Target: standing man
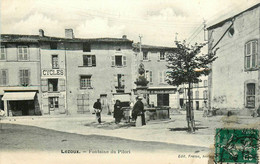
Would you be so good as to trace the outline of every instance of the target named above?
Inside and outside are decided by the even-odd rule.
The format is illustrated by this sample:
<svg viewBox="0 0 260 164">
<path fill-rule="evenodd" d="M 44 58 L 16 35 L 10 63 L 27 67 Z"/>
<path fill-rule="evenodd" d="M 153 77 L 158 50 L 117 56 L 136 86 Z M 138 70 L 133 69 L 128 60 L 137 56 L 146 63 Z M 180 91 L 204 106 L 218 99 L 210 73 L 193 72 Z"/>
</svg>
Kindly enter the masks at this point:
<svg viewBox="0 0 260 164">
<path fill-rule="evenodd" d="M 144 105 L 141 100 L 143 99 L 140 97 L 136 98 L 138 99 L 133 108 L 133 111 L 132 116 L 134 113 L 134 118 L 135 120 L 137 116 L 141 116 L 142 125 L 146 125 L 145 120 Z"/>
<path fill-rule="evenodd" d="M 102 109 L 101 106 L 100 99 L 97 99 L 97 102 L 94 103 L 93 107 L 96 114 L 96 118 L 99 124 L 101 123 L 101 113 Z"/>
</svg>

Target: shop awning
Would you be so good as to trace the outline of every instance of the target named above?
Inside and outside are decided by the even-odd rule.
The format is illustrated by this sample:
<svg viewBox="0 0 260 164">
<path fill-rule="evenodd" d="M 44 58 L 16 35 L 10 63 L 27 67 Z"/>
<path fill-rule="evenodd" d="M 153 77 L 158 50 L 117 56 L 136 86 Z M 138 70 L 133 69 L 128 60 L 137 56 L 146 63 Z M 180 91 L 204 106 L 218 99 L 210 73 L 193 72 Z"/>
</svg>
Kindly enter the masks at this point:
<svg viewBox="0 0 260 164">
<path fill-rule="evenodd" d="M 6 92 L 8 93 L 4 93 L 4 95 L 2 99 L 3 100 L 13 101 L 16 100 L 34 100 L 34 99 L 36 92 Z"/>
</svg>

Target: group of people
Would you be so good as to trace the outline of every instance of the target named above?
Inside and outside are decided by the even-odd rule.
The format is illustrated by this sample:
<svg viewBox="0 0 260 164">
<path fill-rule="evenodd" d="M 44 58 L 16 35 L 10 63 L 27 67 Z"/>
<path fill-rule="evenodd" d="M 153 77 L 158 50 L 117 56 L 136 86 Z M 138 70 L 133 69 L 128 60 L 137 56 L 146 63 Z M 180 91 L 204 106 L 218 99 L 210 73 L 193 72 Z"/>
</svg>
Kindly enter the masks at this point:
<svg viewBox="0 0 260 164">
<path fill-rule="evenodd" d="M 141 119 L 141 123 L 142 125 L 146 125 L 145 120 L 145 116 L 144 105 L 141 100 L 143 99 L 141 97 L 137 97 L 136 100 L 137 100 L 132 109 L 130 109 L 132 114 L 131 115 L 131 120 L 135 122 L 136 122 L 136 120 L 140 118 Z M 122 106 L 120 100 L 116 100 L 115 104 L 114 105 L 114 115 L 113 115 L 115 119 L 115 123 L 117 124 L 121 122 L 121 121 L 124 117 L 124 112 L 122 108 Z M 93 106 L 96 116 L 96 118 L 99 124 L 101 123 L 101 115 L 102 109 L 100 101 L 100 99 L 97 99 Z"/>
</svg>

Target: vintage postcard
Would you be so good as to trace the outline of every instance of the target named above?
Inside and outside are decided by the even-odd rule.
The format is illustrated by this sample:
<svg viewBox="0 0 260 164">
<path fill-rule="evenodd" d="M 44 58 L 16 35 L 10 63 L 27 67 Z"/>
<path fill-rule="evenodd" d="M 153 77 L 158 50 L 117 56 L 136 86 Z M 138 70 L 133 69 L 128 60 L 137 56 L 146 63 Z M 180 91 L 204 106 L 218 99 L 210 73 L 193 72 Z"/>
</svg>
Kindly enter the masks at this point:
<svg viewBox="0 0 260 164">
<path fill-rule="evenodd" d="M 260 4 L 258 0 L 117 0 L 1 0 L 0 57 L 0 164 L 41 164 L 50 163 L 61 164 L 77 163 L 104 164 L 108 163 L 119 164 L 159 163 L 166 164 L 190 164 L 259 163 L 260 97 Z"/>
</svg>

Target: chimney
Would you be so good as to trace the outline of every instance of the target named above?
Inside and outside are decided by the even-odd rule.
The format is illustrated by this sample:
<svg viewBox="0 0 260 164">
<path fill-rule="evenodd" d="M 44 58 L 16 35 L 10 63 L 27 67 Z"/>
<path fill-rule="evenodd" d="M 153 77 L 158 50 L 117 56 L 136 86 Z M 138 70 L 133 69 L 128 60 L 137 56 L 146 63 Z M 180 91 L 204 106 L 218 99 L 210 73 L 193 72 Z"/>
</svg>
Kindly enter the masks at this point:
<svg viewBox="0 0 260 164">
<path fill-rule="evenodd" d="M 127 35 L 123 35 L 122 37 L 123 39 L 127 39 Z"/>
<path fill-rule="evenodd" d="M 44 31 L 41 29 L 39 29 L 39 35 L 40 37 L 44 37 Z"/>
<path fill-rule="evenodd" d="M 73 29 L 65 29 L 65 38 L 72 39 L 74 39 L 74 36 Z"/>
</svg>

